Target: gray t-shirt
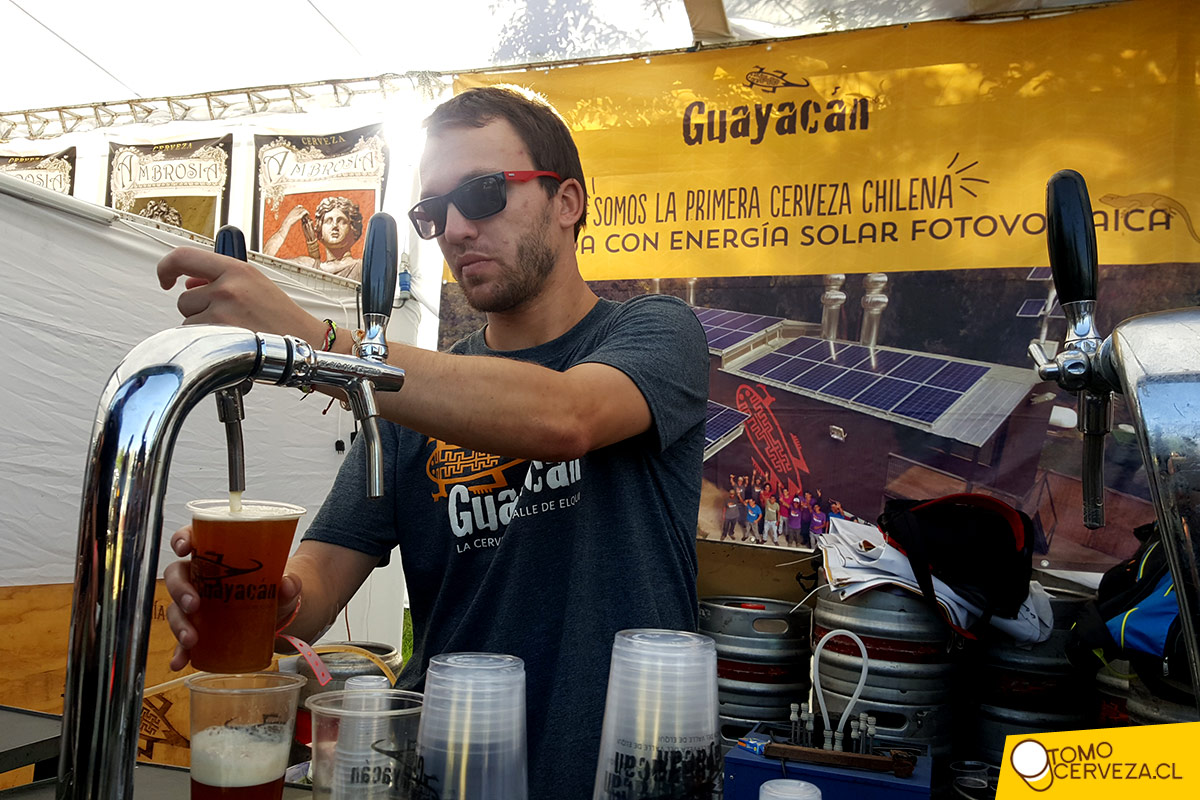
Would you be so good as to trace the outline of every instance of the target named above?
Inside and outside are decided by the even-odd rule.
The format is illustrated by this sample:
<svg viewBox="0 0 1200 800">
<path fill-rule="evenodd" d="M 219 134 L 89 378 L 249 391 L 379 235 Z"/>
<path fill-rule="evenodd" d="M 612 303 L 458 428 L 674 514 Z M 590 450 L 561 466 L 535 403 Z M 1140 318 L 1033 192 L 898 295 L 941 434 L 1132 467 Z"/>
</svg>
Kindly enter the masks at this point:
<svg viewBox="0 0 1200 800">
<path fill-rule="evenodd" d="M 392 547 L 400 546 L 413 618 L 414 650 L 397 685 L 420 690 L 429 657 L 444 652 L 480 651 L 513 654 L 525 660 L 530 800 L 590 797 L 594 780 L 612 643 L 616 632 L 630 628 L 697 629 L 695 536 L 703 452 L 708 375 L 707 343 L 698 320 L 687 304 L 666 295 L 647 295 L 621 303 L 601 299 L 582 321 L 558 339 L 531 349 L 500 352 L 487 348 L 482 330 L 456 343 L 451 352 L 526 360 L 561 372 L 586 361 L 611 365 L 629 376 L 645 397 L 654 420 L 648 432 L 568 462 L 547 463 L 479 454 L 383 421 L 380 425 L 385 461 L 385 498 L 367 500 L 362 436 L 351 449 L 332 490 L 305 536 L 386 558 Z"/>
</svg>

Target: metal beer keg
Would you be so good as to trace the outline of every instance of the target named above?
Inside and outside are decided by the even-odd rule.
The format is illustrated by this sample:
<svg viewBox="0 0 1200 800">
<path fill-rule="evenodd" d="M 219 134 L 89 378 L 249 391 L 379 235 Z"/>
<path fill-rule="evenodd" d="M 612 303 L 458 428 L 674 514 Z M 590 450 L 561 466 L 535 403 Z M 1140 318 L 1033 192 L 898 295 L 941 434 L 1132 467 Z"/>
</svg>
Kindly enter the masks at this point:
<svg viewBox="0 0 1200 800">
<path fill-rule="evenodd" d="M 808 637 L 810 611 L 803 607 L 793 610 L 795 603 L 767 598 L 724 596 L 703 598 L 700 602 L 700 632 L 715 640 L 717 655 L 718 695 L 722 720 L 745 722 L 788 720 L 790 704 L 802 702 L 808 694 L 810 649 Z"/>
<path fill-rule="evenodd" d="M 1006 735 L 1085 729 L 1091 727 L 1097 705 L 1094 679 L 1090 675 L 1070 665 L 1065 653 L 1071 627 L 1086 603 L 1094 597 L 1090 592 L 1062 587 L 1045 587 L 1050 595 L 1054 619 L 1054 627 L 1048 640 L 1034 645 L 1023 645 L 1010 642 L 992 642 L 985 647 L 978 675 L 979 706 L 975 726 L 978 757 L 996 765 L 1002 760 Z"/>
<path fill-rule="evenodd" d="M 825 586 L 819 594 L 813 618 L 813 643 L 817 643 L 830 630 L 845 629 L 855 632 L 864 642 L 868 655 L 868 672 L 862 692 L 851 713 L 857 716 L 861 711 L 875 717 L 877 736 L 902 739 L 924 747 L 936 758 L 950 754 L 954 685 L 957 668 L 950 650 L 951 630 L 922 597 L 900 590 L 881 588 L 865 591 L 840 601 Z M 857 646 L 846 637 L 831 638 L 821 652 L 817 666 L 832 726 L 836 726 L 858 683 L 863 659 Z"/>
<path fill-rule="evenodd" d="M 1127 706 L 1130 692 L 1129 674 L 1132 668 L 1127 660 L 1116 660 L 1101 668 L 1096 675 L 1096 686 L 1098 698 L 1097 726 L 1102 727 L 1122 727 L 1130 724 Z"/>
<path fill-rule="evenodd" d="M 1127 706 L 1130 725 L 1149 725 L 1194 722 L 1200 721 L 1200 716 L 1194 703 L 1180 703 L 1154 695 L 1140 679 L 1134 677 L 1129 679 L 1129 693 Z"/>
<path fill-rule="evenodd" d="M 316 680 L 311 668 L 303 658 L 297 661 L 297 672 L 309 679 L 300 695 L 300 706 L 304 708 L 304 702 L 312 695 L 344 689 L 347 678 L 362 675 L 380 675 L 384 674 L 376 664 L 362 655 L 351 652 L 327 652 L 320 655 L 322 661 L 331 673 L 332 680 L 324 686 L 320 686 Z M 353 642 L 328 642 L 321 645 L 330 647 L 347 646 L 359 648 L 378 656 L 397 675 L 402 667 L 402 657 L 397 649 L 388 644 L 365 641 Z"/>
</svg>

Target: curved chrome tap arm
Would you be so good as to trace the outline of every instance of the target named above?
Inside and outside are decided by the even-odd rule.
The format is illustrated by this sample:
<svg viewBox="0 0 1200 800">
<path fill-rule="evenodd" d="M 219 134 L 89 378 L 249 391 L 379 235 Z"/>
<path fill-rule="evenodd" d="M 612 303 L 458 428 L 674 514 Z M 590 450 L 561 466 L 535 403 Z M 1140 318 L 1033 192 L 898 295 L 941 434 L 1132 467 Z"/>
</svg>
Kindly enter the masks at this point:
<svg viewBox="0 0 1200 800">
<path fill-rule="evenodd" d="M 190 326 L 161 332 L 136 346 L 116 369 L 101 397 L 93 430 L 83 492 L 59 768 L 58 798 L 124 800 L 131 796 L 150 621 L 168 470 L 177 433 L 188 412 L 206 395 L 238 385 L 248 379 L 287 386 L 320 385 L 346 389 L 372 424 L 366 434 L 374 430 L 374 390 L 398 390 L 403 384 L 404 370 L 349 356 L 316 352 L 302 340 L 222 326 Z"/>
<path fill-rule="evenodd" d="M 1200 712 L 1200 641 L 1197 627 L 1200 622 L 1200 495 L 1200 308 L 1187 308 L 1133 317 L 1119 324 L 1102 348 L 1101 358 L 1117 377 L 1135 426 L 1164 549 L 1174 582 L 1180 609 L 1180 624 L 1188 659 L 1194 696 Z"/>
<path fill-rule="evenodd" d="M 115 370 L 100 399 L 85 473 L 68 659 L 57 796 L 74 800 L 126 800 L 131 797 L 145 668 L 168 470 L 177 434 L 187 413 L 206 395 L 217 392 L 219 412 L 229 434 L 231 482 L 241 483 L 240 397 L 249 380 L 286 386 L 328 386 L 345 391 L 367 438 L 370 496 L 382 495 L 382 459 L 377 422 L 376 391 L 398 391 L 404 384 L 404 370 L 386 365 L 386 329 L 396 285 L 397 237 L 394 219 L 377 213 L 370 224 L 364 260 L 364 316 L 368 331 L 357 357 L 317 351 L 300 339 L 220 326 L 190 326 L 161 332 L 137 345 Z M 238 257 L 240 233 L 225 231 L 219 251 Z"/>
<path fill-rule="evenodd" d="M 248 330 L 207 326 L 172 329 L 149 338 L 133 349 L 115 370 L 100 399 L 85 473 L 65 695 L 58 798 L 130 798 L 145 666 L 168 468 L 179 428 L 188 411 L 209 393 L 236 385 L 262 371 L 268 361 L 281 372 L 288 371 L 292 347 L 279 336 L 265 341 Z"/>
</svg>

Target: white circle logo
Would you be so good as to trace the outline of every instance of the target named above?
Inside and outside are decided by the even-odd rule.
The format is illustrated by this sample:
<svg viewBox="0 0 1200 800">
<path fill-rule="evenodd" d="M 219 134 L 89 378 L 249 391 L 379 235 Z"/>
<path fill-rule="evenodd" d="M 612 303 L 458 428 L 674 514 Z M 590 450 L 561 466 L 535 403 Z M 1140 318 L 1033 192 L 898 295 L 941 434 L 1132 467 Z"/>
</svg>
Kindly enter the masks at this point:
<svg viewBox="0 0 1200 800">
<path fill-rule="evenodd" d="M 1015 770 L 1031 788 L 1037 791 L 1043 791 L 1049 788 L 1053 780 L 1049 755 L 1046 749 L 1041 743 L 1031 739 L 1026 739 L 1017 744 L 1013 749 L 1010 756 L 1010 762 Z"/>
</svg>

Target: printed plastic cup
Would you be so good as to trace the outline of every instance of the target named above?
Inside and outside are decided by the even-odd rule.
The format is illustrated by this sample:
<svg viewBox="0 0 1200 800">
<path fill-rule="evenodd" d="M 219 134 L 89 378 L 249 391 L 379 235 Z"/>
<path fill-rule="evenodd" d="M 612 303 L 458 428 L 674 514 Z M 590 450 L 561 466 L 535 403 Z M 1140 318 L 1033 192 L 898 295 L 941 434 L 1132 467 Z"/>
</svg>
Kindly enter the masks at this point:
<svg viewBox="0 0 1200 800">
<path fill-rule="evenodd" d="M 792 779 L 775 779 L 764 782 L 760 787 L 759 800 L 821 800 L 822 794 L 817 786 L 808 782 Z"/>
<path fill-rule="evenodd" d="M 982 797 L 989 789 L 989 782 L 986 778 L 982 778 L 973 776 L 962 776 L 953 778 L 954 787 L 958 790 L 960 794 L 964 794 L 969 797 Z"/>
<path fill-rule="evenodd" d="M 187 504 L 193 520 L 192 552 L 189 578 L 198 591 L 200 602 L 191 619 L 199 638 L 190 653 L 192 664 L 201 671 L 228 673 L 250 672 L 269 668 L 273 656 L 278 603 L 278 590 L 299 518 L 307 512 L 303 507 L 271 501 L 243 501 L 241 511 L 231 512 L 228 498 L 213 500 L 196 500 Z"/>
<path fill-rule="evenodd" d="M 226 675 L 195 674 L 185 680 L 190 692 L 191 742 L 191 800 L 280 800 L 293 733 L 299 692 L 307 680 L 301 675 L 269 673 Z"/>
<path fill-rule="evenodd" d="M 722 788 L 722 758 L 719 731 L 715 642 L 710 638 L 693 633 L 652 629 L 619 631 L 614 641 L 593 799 L 602 800 L 633 797 L 680 798 L 718 796 Z"/>
<path fill-rule="evenodd" d="M 439 788 L 441 800 L 524 800 L 527 796 L 527 755 L 524 662 L 516 656 L 484 653 L 453 653 L 431 657 L 427 672 L 417 751 L 421 785 Z"/>
<path fill-rule="evenodd" d="M 422 708 L 422 696 L 417 693 L 387 688 L 352 688 L 352 678 L 344 691 L 327 692 L 310 697 L 306 704 L 312 715 L 312 774 L 314 796 L 337 800 L 404 800 L 422 795 L 410 793 L 416 776 L 416 745 Z"/>
<path fill-rule="evenodd" d="M 952 778 L 967 777 L 980 778 L 986 780 L 988 776 L 989 767 L 987 763 L 980 761 L 970 760 L 952 762 L 949 767 Z"/>
</svg>

